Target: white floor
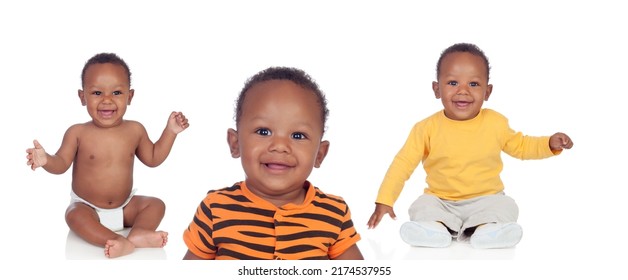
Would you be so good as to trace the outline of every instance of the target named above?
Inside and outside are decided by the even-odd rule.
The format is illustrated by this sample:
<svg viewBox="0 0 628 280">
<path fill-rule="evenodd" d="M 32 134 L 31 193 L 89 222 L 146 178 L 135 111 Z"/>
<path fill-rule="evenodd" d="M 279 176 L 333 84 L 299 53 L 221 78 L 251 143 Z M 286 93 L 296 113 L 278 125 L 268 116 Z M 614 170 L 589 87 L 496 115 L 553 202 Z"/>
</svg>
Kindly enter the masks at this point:
<svg viewBox="0 0 628 280">
<path fill-rule="evenodd" d="M 68 230 L 68 232 L 65 249 L 65 255 L 67 260 L 103 260 L 108 259 L 104 254 L 104 249 L 101 247 L 89 244 L 83 240 L 74 233 Z M 116 258 L 122 260 L 163 260 L 167 259 L 166 248 L 137 248 L 132 254 Z M 119 232 L 125 236 L 128 234 L 129 228 Z"/>
<path fill-rule="evenodd" d="M 160 193 L 155 192 L 155 196 L 164 198 L 169 207 L 159 229 L 169 232 L 169 242 L 164 248 L 152 249 L 138 249 L 130 255 L 113 259 L 107 259 L 102 248 L 88 244 L 69 230 L 63 219 L 68 193 L 48 186 L 39 189 L 35 205 L 47 205 L 46 211 L 41 211 L 36 207 L 24 207 L 22 215 L 4 215 L 5 223 L 13 225 L 16 230 L 0 230 L 1 240 L 7 241 L 3 246 L 2 263 L 19 272 L 40 275 L 40 270 L 56 275 L 66 275 L 76 270 L 85 271 L 114 271 L 118 275 L 124 273 L 142 277 L 151 276 L 179 278 L 183 274 L 191 276 L 202 274 L 226 276 L 227 279 L 236 279 L 239 268 L 248 267 L 272 268 L 278 266 L 328 268 L 344 265 L 376 267 L 391 266 L 395 275 L 406 275 L 420 269 L 422 275 L 437 276 L 447 272 L 451 278 L 461 278 L 473 270 L 483 275 L 482 279 L 502 279 L 500 275 L 514 271 L 521 276 L 510 279 L 523 279 L 536 275 L 544 268 L 546 275 L 561 279 L 563 275 L 582 276 L 586 278 L 613 279 L 623 262 L 621 256 L 627 249 L 625 242 L 614 241 L 614 232 L 606 230 L 602 225 L 612 223 L 614 218 L 598 219 L 597 227 L 588 227 L 576 222 L 585 219 L 593 221 L 596 215 L 587 208 L 576 208 L 547 210 L 557 195 L 538 197 L 518 196 L 521 210 L 519 222 L 524 232 L 521 242 L 515 248 L 486 250 L 472 249 L 469 244 L 453 242 L 449 248 L 424 248 L 410 247 L 399 238 L 399 226 L 408 219 L 405 211 L 408 201 L 399 206 L 397 221 L 386 217 L 376 229 L 366 229 L 366 222 L 373 207 L 371 202 L 353 197 L 352 209 L 355 225 L 362 238 L 358 245 L 366 261 L 348 262 L 256 262 L 250 261 L 228 262 L 186 262 L 180 261 L 187 250 L 181 236 L 191 219 L 202 192 L 191 188 L 178 190 L 177 196 L 167 194 L 173 190 L 164 190 Z M 18 189 L 22 198 L 33 192 L 27 188 Z M 44 186 L 48 178 L 41 174 L 42 181 L 40 185 Z M 25 271 L 24 265 L 41 268 Z M 36 217 L 35 223 L 26 217 Z M 5 214 L 16 210 L 7 208 Z M 83 274 L 74 274 L 75 279 Z M 470 279 L 480 279 L 476 277 L 464 277 Z M 617 233 L 623 232 L 619 227 Z"/>
<path fill-rule="evenodd" d="M 431 248 L 413 247 L 406 244 L 400 239 L 393 228 L 378 227 L 378 229 L 361 232 L 362 239 L 358 244 L 366 260 L 511 260 L 515 258 L 516 248 L 484 250 L 471 248 L 468 243 L 454 241 L 449 248 Z M 174 236 L 164 248 L 140 248 L 131 254 L 115 259 L 126 260 L 154 260 L 181 259 L 187 249 Z M 68 229 L 65 251 L 65 257 L 69 260 L 107 260 L 103 252 L 103 248 L 89 244 Z M 128 228 L 121 232 L 121 234 L 128 235 Z"/>
<path fill-rule="evenodd" d="M 386 227 L 379 227 L 372 230 L 362 231 L 362 241 L 360 241 L 359 246 L 366 260 L 511 260 L 515 258 L 516 247 L 505 249 L 499 249 L 485 250 L 472 248 L 469 243 L 453 241 L 449 247 L 445 248 L 435 248 L 413 247 L 403 242 L 399 236 L 397 226 L 402 222 L 392 222 Z"/>
</svg>

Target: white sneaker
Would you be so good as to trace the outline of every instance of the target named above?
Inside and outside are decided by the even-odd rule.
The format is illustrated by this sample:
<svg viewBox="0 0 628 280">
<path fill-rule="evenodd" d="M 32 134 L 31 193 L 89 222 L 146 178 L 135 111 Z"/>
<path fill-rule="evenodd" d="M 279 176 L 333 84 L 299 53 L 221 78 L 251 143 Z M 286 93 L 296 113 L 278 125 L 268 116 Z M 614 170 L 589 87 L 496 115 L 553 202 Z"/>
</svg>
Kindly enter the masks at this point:
<svg viewBox="0 0 628 280">
<path fill-rule="evenodd" d="M 400 228 L 400 234 L 403 241 L 410 245 L 415 246 L 439 248 L 450 246 L 452 240 L 452 236 L 444 225 L 438 222 L 433 221 L 419 222 L 409 221 L 411 222 L 405 222 Z"/>
<path fill-rule="evenodd" d="M 522 227 L 516 223 L 490 223 L 477 227 L 477 228 L 470 238 L 470 243 L 472 247 L 480 249 L 509 248 L 516 245 L 522 238 Z"/>
</svg>

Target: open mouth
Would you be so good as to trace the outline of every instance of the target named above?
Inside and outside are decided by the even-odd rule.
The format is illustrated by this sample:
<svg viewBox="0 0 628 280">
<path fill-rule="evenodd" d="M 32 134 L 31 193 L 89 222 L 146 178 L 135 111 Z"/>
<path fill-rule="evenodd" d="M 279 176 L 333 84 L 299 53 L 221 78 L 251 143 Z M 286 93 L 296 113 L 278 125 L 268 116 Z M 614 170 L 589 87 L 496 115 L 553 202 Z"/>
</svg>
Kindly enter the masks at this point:
<svg viewBox="0 0 628 280">
<path fill-rule="evenodd" d="M 456 107 L 462 109 L 468 108 L 472 103 L 473 102 L 461 101 L 457 101 L 453 102 Z"/>
<path fill-rule="evenodd" d="M 98 114 L 102 117 L 105 118 L 109 118 L 113 116 L 115 112 L 115 110 L 98 110 Z"/>
</svg>

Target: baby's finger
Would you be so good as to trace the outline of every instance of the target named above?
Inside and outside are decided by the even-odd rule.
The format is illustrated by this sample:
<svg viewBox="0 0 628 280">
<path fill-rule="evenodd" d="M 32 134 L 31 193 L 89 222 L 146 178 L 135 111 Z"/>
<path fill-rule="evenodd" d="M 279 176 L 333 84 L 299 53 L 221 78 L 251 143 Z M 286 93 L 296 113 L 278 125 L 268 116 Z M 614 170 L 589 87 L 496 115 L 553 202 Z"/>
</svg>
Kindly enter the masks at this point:
<svg viewBox="0 0 628 280">
<path fill-rule="evenodd" d="M 179 121 L 179 125 L 185 128 L 187 128 L 189 125 L 189 123 L 187 119 L 183 116 L 182 117 Z"/>
<path fill-rule="evenodd" d="M 375 228 L 379 223 L 381 219 L 381 215 L 380 217 L 377 213 L 373 213 L 369 220 L 367 224 L 368 226 L 368 228 Z"/>
<path fill-rule="evenodd" d="M 41 149 L 42 147 L 42 145 L 36 140 L 33 141 L 34 147 L 36 149 Z"/>
<path fill-rule="evenodd" d="M 573 142 L 571 141 L 566 141 L 568 142 L 564 145 L 562 146 L 567 149 L 571 149 L 573 146 Z"/>
<path fill-rule="evenodd" d="M 389 213 L 390 217 L 394 220 L 396 220 L 396 215 L 392 209 Z"/>
<path fill-rule="evenodd" d="M 176 119 L 174 120 L 178 119 L 178 112 L 174 111 L 172 111 L 169 117 L 169 119 Z"/>
</svg>

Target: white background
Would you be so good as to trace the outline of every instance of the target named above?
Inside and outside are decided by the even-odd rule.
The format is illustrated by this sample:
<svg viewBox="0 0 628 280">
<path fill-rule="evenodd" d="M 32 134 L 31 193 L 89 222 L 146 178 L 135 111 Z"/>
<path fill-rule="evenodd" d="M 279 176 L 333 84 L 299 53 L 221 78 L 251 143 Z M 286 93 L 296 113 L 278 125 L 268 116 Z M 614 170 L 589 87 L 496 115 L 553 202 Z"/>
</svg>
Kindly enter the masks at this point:
<svg viewBox="0 0 628 280">
<path fill-rule="evenodd" d="M 247 78 L 268 66 L 292 66 L 308 71 L 328 97 L 330 113 L 325 138 L 331 142 L 330 153 L 320 169 L 313 170 L 311 181 L 325 191 L 342 196 L 350 205 L 356 226 L 363 239 L 359 245 L 367 261 L 348 264 L 367 265 L 392 265 L 395 275 L 424 275 L 472 278 L 550 276 L 617 277 L 624 273 L 626 220 L 625 160 L 628 156 L 624 148 L 627 52 L 624 45 L 627 22 L 623 9 L 612 1 L 537 1 L 494 3 L 486 1 L 431 1 L 431 5 L 416 1 L 231 1 L 217 5 L 200 1 L 25 1 L 0 4 L 0 80 L 4 118 L 0 149 L 0 185 L 4 193 L 0 211 L 3 268 L 2 274 L 107 278 L 127 275 L 148 277 L 223 276 L 231 280 L 242 263 L 191 264 L 180 261 L 186 249 L 180 237 L 207 190 L 228 186 L 244 178 L 239 161 L 230 157 L 225 133 L 233 124 L 234 101 Z M 491 63 L 492 96 L 485 106 L 507 115 L 513 128 L 530 135 L 548 135 L 560 131 L 570 134 L 575 143 L 574 148 L 557 157 L 538 161 L 519 161 L 504 155 L 505 168 L 502 176 L 508 194 L 518 202 L 525 237 L 504 261 L 470 261 L 471 257 L 444 261 L 407 259 L 408 247 L 399 241 L 397 229 L 407 217 L 407 208 L 425 186 L 422 166 L 418 167 L 395 206 L 397 221 L 386 218 L 376 230 L 365 229 L 381 179 L 414 123 L 443 108 L 430 89 L 440 51 L 456 42 L 472 42 L 483 48 Z M 153 170 L 136 162 L 135 184 L 140 194 L 161 197 L 168 207 L 160 229 L 170 232 L 165 261 L 126 262 L 106 261 L 80 262 L 65 261 L 68 230 L 63 217 L 69 198 L 71 174 L 51 175 L 40 169 L 34 172 L 26 166 L 25 151 L 37 138 L 48 152 L 56 153 L 66 129 L 72 124 L 90 120 L 77 95 L 83 63 L 98 52 L 116 52 L 130 65 L 135 96 L 125 118 L 142 121 L 154 142 L 159 137 L 171 110 L 182 111 L 190 120 L 191 127 L 179 135 L 167 161 Z M 295 263 L 302 266 L 332 266 L 332 263 Z M 436 260 L 445 258 L 442 251 L 434 251 Z"/>
</svg>

